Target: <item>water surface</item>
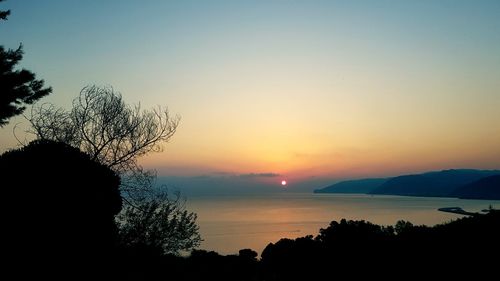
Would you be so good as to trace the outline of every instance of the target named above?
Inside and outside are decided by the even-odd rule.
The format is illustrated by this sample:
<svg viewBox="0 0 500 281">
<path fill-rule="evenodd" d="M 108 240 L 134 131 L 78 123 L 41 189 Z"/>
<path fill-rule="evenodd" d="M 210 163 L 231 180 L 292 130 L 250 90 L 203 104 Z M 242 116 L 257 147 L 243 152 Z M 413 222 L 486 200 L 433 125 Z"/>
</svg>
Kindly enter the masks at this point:
<svg viewBox="0 0 500 281">
<path fill-rule="evenodd" d="M 189 197 L 187 204 L 188 210 L 198 213 L 198 222 L 203 240 L 200 249 L 213 250 L 223 254 L 230 254 L 237 253 L 239 249 L 250 248 L 260 253 L 271 242 L 275 242 L 282 238 L 294 238 L 310 234 L 316 235 L 320 228 L 325 228 L 332 220 L 349 219 L 364 220 L 383 225 L 394 225 L 397 221 L 402 219 L 418 224 L 434 225 L 452 220 L 463 216 L 436 210 L 442 207 L 460 207 L 467 211 L 480 211 L 491 205 L 496 208 L 500 208 L 500 201 L 474 200 L 466 200 L 451 198 L 405 197 L 400 196 L 336 194 L 288 193 L 277 194 L 207 197 Z"/>
</svg>

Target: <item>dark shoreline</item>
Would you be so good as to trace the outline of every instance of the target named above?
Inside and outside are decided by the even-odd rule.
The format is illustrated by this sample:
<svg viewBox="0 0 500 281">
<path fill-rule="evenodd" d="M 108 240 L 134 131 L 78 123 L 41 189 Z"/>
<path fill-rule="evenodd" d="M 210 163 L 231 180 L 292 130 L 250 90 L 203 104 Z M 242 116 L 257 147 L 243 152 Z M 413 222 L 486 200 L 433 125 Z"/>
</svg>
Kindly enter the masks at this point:
<svg viewBox="0 0 500 281">
<path fill-rule="evenodd" d="M 479 213 L 469 212 L 462 209 L 463 208 L 457 207 L 444 207 L 438 209 L 439 211 L 451 213 L 463 215 L 471 216 L 482 215 Z"/>
</svg>

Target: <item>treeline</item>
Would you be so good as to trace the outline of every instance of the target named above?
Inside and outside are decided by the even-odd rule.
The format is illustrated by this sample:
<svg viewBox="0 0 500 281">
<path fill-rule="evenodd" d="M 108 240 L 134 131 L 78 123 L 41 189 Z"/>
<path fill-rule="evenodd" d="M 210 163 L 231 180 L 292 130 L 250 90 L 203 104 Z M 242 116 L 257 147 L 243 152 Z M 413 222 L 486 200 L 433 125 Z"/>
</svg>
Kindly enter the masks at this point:
<svg viewBox="0 0 500 281">
<path fill-rule="evenodd" d="M 441 278 L 447 280 L 473 274 L 475 281 L 485 277 L 498 276 L 498 256 L 500 252 L 500 211 L 492 210 L 486 214 L 462 218 L 454 221 L 431 227 L 400 221 L 394 226 L 381 226 L 365 221 L 355 221 L 349 220 L 333 221 L 315 237 L 310 235 L 294 239 L 282 239 L 275 243 L 269 244 L 258 259 L 257 253 L 249 249 L 241 250 L 238 255 L 221 255 L 217 253 L 200 250 L 193 251 L 189 257 L 162 255 L 152 249 L 135 249 L 131 257 L 126 258 L 130 263 L 121 271 L 125 276 L 137 280 L 354 280 L 367 277 L 394 280 Z"/>
</svg>

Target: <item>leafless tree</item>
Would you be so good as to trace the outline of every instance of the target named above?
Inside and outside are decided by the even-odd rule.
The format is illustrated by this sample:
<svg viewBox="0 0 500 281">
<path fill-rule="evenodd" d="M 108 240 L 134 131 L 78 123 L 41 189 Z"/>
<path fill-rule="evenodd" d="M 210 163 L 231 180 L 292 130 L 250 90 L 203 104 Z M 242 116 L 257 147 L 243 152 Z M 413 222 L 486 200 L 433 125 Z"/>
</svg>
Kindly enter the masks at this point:
<svg viewBox="0 0 500 281">
<path fill-rule="evenodd" d="M 160 107 L 152 110 L 141 110 L 140 105 L 132 106 L 126 105 L 121 96 L 111 88 L 105 88 L 94 86 L 84 87 L 79 96 L 74 100 L 72 110 L 68 111 L 46 104 L 33 108 L 31 116 L 28 118 L 32 126 L 32 131 L 38 138 L 62 141 L 78 148 L 89 155 L 95 160 L 106 165 L 118 173 L 122 173 L 128 171 L 136 165 L 137 158 L 151 152 L 157 152 L 162 150 L 162 144 L 170 139 L 174 134 L 179 123 L 179 117 L 171 117 L 168 110 Z"/>
</svg>

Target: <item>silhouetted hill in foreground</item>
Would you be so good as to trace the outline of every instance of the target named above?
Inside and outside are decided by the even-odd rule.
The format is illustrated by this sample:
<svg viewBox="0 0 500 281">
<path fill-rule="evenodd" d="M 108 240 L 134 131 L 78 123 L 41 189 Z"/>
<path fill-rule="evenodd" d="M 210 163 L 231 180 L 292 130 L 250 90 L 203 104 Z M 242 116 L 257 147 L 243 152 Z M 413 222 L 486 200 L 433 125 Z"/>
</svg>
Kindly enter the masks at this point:
<svg viewBox="0 0 500 281">
<path fill-rule="evenodd" d="M 7 275 L 16 280 L 33 279 L 56 280 L 60 279 L 69 280 L 90 276 L 107 268 L 115 249 L 118 239 L 114 216 L 121 210 L 122 200 L 119 191 L 120 177 L 107 167 L 94 161 L 87 155 L 77 149 L 63 143 L 41 140 L 37 140 L 24 147 L 6 152 L 0 156 L 0 165 L 1 177 L 0 188 L 2 195 L 0 218 L 2 225 L 2 239 L 0 243 L 4 259 L 4 268 L 12 273 Z M 34 274 L 37 278 L 29 278 Z"/>
<path fill-rule="evenodd" d="M 464 199 L 487 199 L 500 200 L 500 175 L 486 177 L 474 182 L 458 188 L 452 194 L 452 196 Z"/>
<path fill-rule="evenodd" d="M 338 183 L 328 186 L 324 188 L 314 190 L 314 193 L 369 193 L 380 186 L 389 179 L 383 178 L 374 178 L 372 179 L 368 179 L 352 180 L 342 181 Z"/>
<path fill-rule="evenodd" d="M 486 177 L 493 175 L 500 174 L 500 171 L 478 170 L 473 170 L 463 169 L 461 170 L 447 170 L 436 172 L 432 172 L 415 175 L 407 175 L 395 177 L 389 180 L 371 192 L 369 193 L 373 194 L 398 195 L 411 196 L 421 196 L 444 197 L 451 196 L 455 190 L 460 187 Z"/>
</svg>

